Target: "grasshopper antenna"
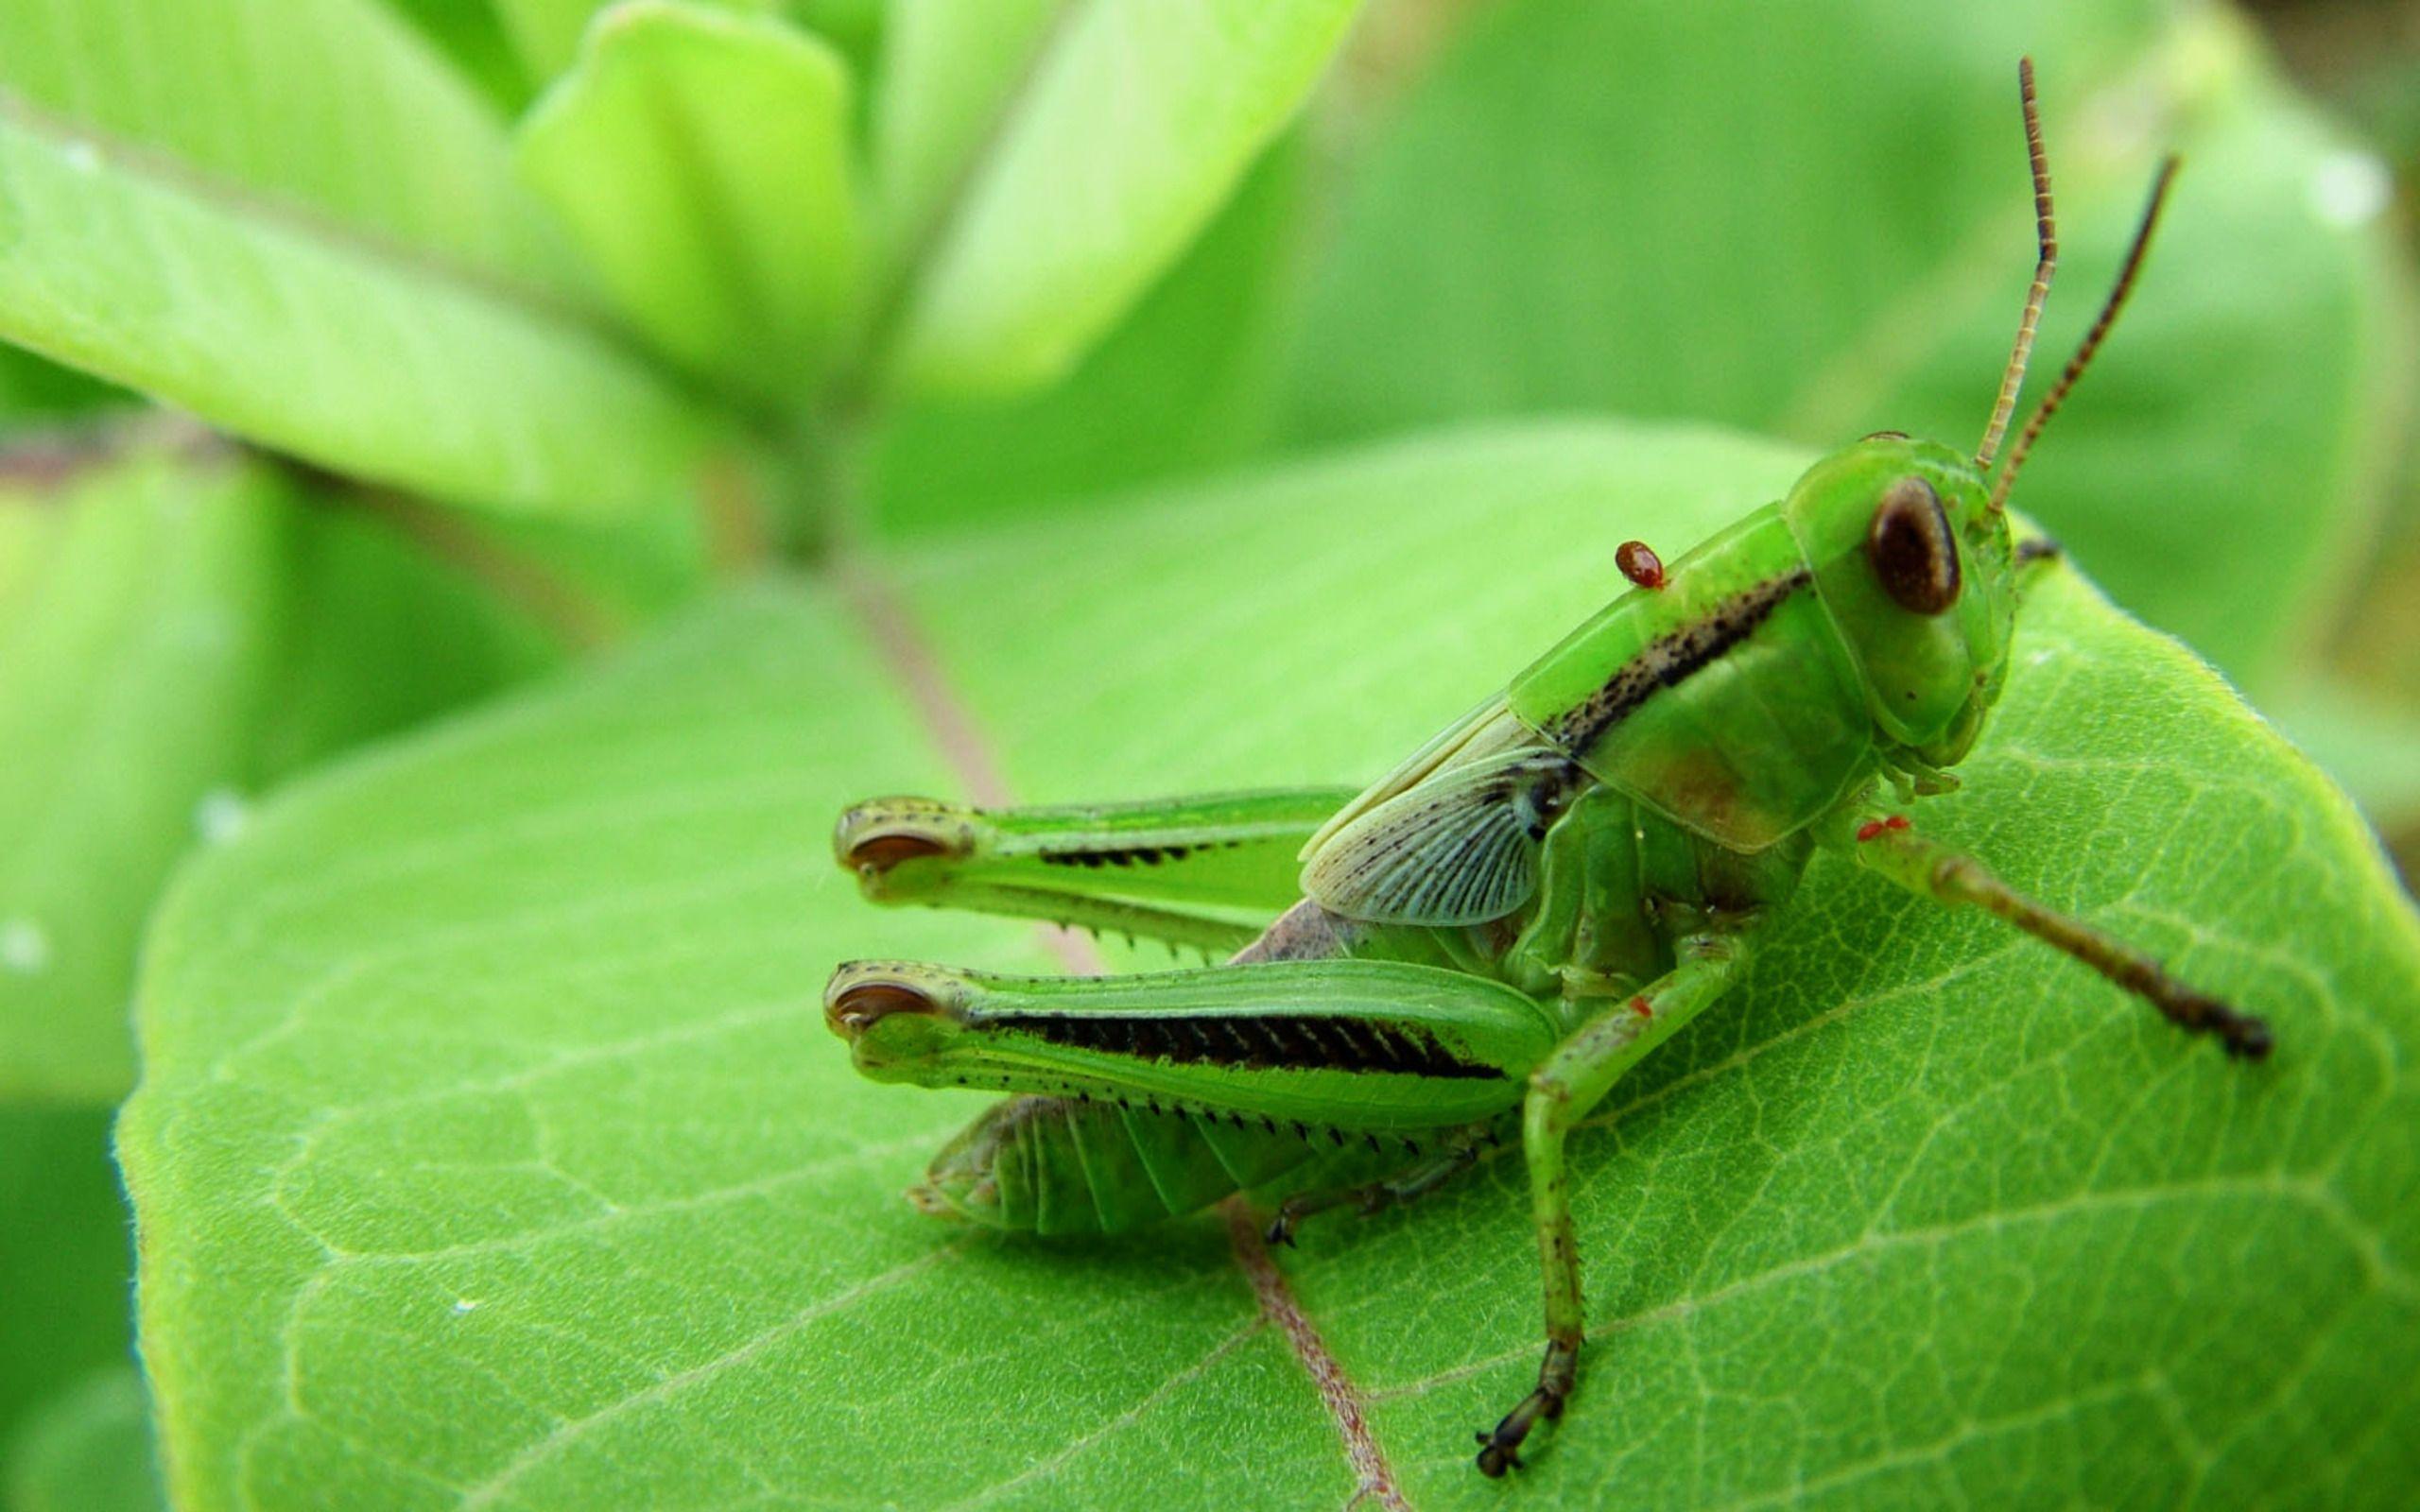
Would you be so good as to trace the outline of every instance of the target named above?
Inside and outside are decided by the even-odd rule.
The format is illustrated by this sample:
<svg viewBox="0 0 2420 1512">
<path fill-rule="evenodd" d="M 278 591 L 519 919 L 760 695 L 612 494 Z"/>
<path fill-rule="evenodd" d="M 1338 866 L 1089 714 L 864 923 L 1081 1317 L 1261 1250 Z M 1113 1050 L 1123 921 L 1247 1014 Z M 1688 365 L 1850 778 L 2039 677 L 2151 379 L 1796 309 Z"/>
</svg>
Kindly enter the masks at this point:
<svg viewBox="0 0 2420 1512">
<path fill-rule="evenodd" d="M 1996 455 L 2018 396 L 2057 262 L 2057 247 L 2051 190 L 2036 97 L 2032 60 L 2028 56 L 2019 61 L 2020 93 L 2034 198 L 2038 248 L 2037 266 L 1996 403 L 1974 462 L 1979 474 L 1987 472 Z"/>
<path fill-rule="evenodd" d="M 2181 160 L 2172 155 L 2164 160 L 2144 212 L 2114 285 L 2094 322 L 2055 384 L 2031 416 L 2013 446 L 1988 503 L 1994 512 L 2003 507 L 2013 483 L 2034 441 L 2081 377 L 2119 314 L 2134 286 Z"/>
</svg>

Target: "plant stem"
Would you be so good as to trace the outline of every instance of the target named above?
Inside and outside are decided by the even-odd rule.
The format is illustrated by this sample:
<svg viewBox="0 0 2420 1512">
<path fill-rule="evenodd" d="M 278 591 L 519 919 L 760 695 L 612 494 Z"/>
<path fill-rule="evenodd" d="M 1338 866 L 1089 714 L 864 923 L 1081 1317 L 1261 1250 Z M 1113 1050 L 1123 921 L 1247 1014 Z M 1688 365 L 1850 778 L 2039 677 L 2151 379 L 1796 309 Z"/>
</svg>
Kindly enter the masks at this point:
<svg viewBox="0 0 2420 1512">
<path fill-rule="evenodd" d="M 783 560 L 805 570 L 826 569 L 863 541 L 871 532 L 870 501 L 865 485 L 868 427 L 862 411 L 839 408 L 821 415 L 800 427 L 782 453 L 766 470 L 772 526 Z"/>
</svg>

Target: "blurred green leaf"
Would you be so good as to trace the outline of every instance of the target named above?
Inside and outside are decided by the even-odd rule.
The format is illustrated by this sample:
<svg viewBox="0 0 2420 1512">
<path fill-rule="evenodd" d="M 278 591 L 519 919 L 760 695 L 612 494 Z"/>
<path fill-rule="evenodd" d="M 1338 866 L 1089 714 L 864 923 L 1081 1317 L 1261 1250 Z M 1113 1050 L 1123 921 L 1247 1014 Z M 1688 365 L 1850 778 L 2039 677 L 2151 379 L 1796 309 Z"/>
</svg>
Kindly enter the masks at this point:
<svg viewBox="0 0 2420 1512">
<path fill-rule="evenodd" d="M 282 502 L 264 477 L 224 456 L 205 468 L 156 454 L 91 473 L 61 491 L 0 495 L 0 551 L 13 559 L 0 573 L 0 737 L 9 779 L 0 785 L 0 1094 L 112 1099 L 132 1080 L 128 1016 L 136 939 L 157 887 L 172 864 L 243 790 L 253 723 L 266 698 L 280 627 Z"/>
<path fill-rule="evenodd" d="M 498 107 L 517 111 L 531 95 L 533 85 L 492 0 L 389 0 L 399 15 L 416 26 L 424 36 Z"/>
<path fill-rule="evenodd" d="M 810 394 L 856 275 L 858 231 L 850 161 L 850 89 L 845 65 L 827 45 L 784 22 L 741 18 L 658 0 L 618 5 L 591 29 L 578 67 L 538 104 L 521 129 L 522 172 L 570 225 L 623 314 L 670 357 L 697 370 L 732 375 L 760 393 L 800 405 Z"/>
<path fill-rule="evenodd" d="M 120 158 L 136 146 L 203 198 L 263 200 L 492 277 L 550 284 L 564 264 L 534 204 L 513 185 L 505 129 L 495 109 L 379 0 L 77 0 L 0 7 L 0 100 L 10 127 Z"/>
<path fill-rule="evenodd" d="M 2322 767 L 2336 778 L 2382 829 L 2398 829 L 2420 817 L 2420 713 L 2400 701 L 2316 675 L 2271 702 L 2267 711 Z"/>
<path fill-rule="evenodd" d="M 734 1505 L 914 1504 L 1333 1506 L 1369 1486 L 1209 1222 L 1111 1245 L 1033 1245 L 930 1223 L 896 1194 L 976 1100 L 859 1082 L 816 1018 L 822 973 L 838 957 L 908 954 L 1031 970 L 1035 936 L 1003 922 L 864 907 L 825 853 L 824 824 L 845 800 L 945 782 L 872 648 L 909 654 L 882 618 L 857 624 L 809 584 L 732 602 L 576 680 L 330 774 L 186 874 L 152 935 L 142 1003 L 147 1071 L 123 1138 L 144 1228 L 144 1336 L 184 1507 Z M 2142 939 L 2196 982 L 2273 1015 L 2278 1057 L 2249 1074 L 1990 920 L 1942 913 L 1826 860 L 1810 875 L 1740 995 L 1650 1062 L 1577 1150 L 1576 1201 L 1599 1339 L 1577 1404 L 1524 1475 L 1538 1504 L 1706 1505 L 1823 1495 L 1844 1503 L 2357 1501 L 2420 1473 L 2405 1420 L 2420 1373 L 2420 1217 L 2406 1129 L 2420 1113 L 2420 933 L 2348 805 L 2188 655 L 2113 612 L 2071 570 L 2049 569 L 2029 599 L 2006 699 L 1958 795 L 1928 806 L 1934 830 L 1978 847 L 2016 883 Z M 1365 776 L 1484 692 L 1613 589 L 1611 511 L 1674 551 L 1789 482 L 1797 454 L 1696 430 L 1577 425 L 1432 440 L 933 542 L 890 564 L 939 666 L 1035 799 Z M 1515 1160 L 1410 1211 L 1317 1228 L 1286 1267 L 1406 1498 L 1426 1507 L 1501 1503 L 1468 1466 L 1469 1435 L 1527 1387 L 1536 1364 L 1536 1262 Z M 1521 562 L 1517 593 L 1473 568 Z"/>
<path fill-rule="evenodd" d="M 579 53 L 581 39 L 593 18 L 613 6 L 615 0 L 493 0 L 507 30 L 533 78 L 551 79 L 570 67 Z M 691 0 L 695 4 L 744 14 L 768 14 L 781 9 L 781 0 Z"/>
<path fill-rule="evenodd" d="M 538 80 L 550 80 L 570 66 L 579 50 L 579 40 L 590 20 L 609 0 L 493 0 L 506 30 L 530 76 Z"/>
<path fill-rule="evenodd" d="M 10 780 L 0 787 L 0 1093 L 113 1101 L 132 1081 L 128 1015 L 138 932 L 171 866 L 196 845 L 236 833 L 262 791 L 327 755 L 452 710 L 556 663 L 562 649 L 527 613 L 384 520 L 315 495 L 225 448 L 175 451 L 119 434 L 95 438 L 86 453 L 13 451 L 0 489 L 0 740 Z"/>
<path fill-rule="evenodd" d="M 874 217 L 887 261 L 903 265 L 930 235 L 989 139 L 1000 129 L 1005 111 L 1067 9 L 1067 0 L 1001 0 L 975 7 L 948 0 L 894 0 L 873 96 L 868 146 Z"/>
<path fill-rule="evenodd" d="M 1283 140 L 1268 152 L 1185 255 L 1063 382 L 1043 392 L 1005 404 L 925 403 L 885 416 L 873 444 L 869 487 L 881 521 L 893 530 L 927 530 L 1167 477 L 1211 472 L 1252 455 L 1268 440 L 1306 198 L 1302 147 Z"/>
<path fill-rule="evenodd" d="M 1318 443 L 1475 416 L 1583 410 L 1718 419 L 1825 446 L 1883 426 L 1965 441 L 1980 433 L 2031 266 L 2031 212 L 2013 74 L 2020 52 L 2037 58 L 2066 255 L 2039 366 L 2053 369 L 2099 303 L 2160 152 L 2181 148 L 2188 163 L 2142 285 L 2113 344 L 2048 435 L 2017 496 L 2127 603 L 2258 687 L 2277 675 L 2368 527 L 2382 445 L 2403 432 L 2414 359 L 2377 167 L 2282 94 L 2231 16 L 2204 5 L 2005 6 L 1961 10 L 1954 26 L 1918 0 L 1837 0 L 1786 7 L 1725 0 L 1683 8 L 1517 3 L 1486 11 L 1365 155 L 1315 295 L 1294 375 L 1291 435 Z"/>
<path fill-rule="evenodd" d="M 45 1405 L 23 1429 L 5 1462 L 8 1512 L 156 1512 L 166 1505 L 152 1440 L 147 1396 L 139 1374 L 130 1364 L 120 1364 L 96 1372 Z"/>
<path fill-rule="evenodd" d="M 850 62 L 853 77 L 869 77 L 881 50 L 891 0 L 787 0 L 786 9 L 792 17 L 827 42 Z M 861 96 L 858 114 L 864 114 Z"/>
<path fill-rule="evenodd" d="M 437 558 L 390 520 L 307 494 L 293 519 L 282 565 L 286 610 L 271 680 L 276 692 L 251 735 L 244 792 L 261 793 L 337 752 L 422 724 L 561 665 L 567 646 L 524 607 L 500 599 L 497 586 Z"/>
<path fill-rule="evenodd" d="M 18 423 L 29 417 L 71 416 L 110 405 L 129 404 L 130 395 L 70 368 L 61 367 L 20 349 L 0 345 L 0 414 Z"/>
<path fill-rule="evenodd" d="M 901 12 L 875 112 L 875 192 L 895 255 L 911 258 L 888 377 L 905 394 L 1012 394 L 1060 378 L 1180 253 L 1299 105 L 1343 35 L 1357 0 L 1199 0 L 1148 7 L 1073 1 L 1046 25 L 1028 0 L 999 8 L 910 6 Z"/>
<path fill-rule="evenodd" d="M 563 310 L 267 207 L 256 199 L 72 128 L 0 113 L 0 335 L 190 408 L 215 424 L 338 470 L 458 498 L 579 512 L 611 512 L 673 497 L 711 442 L 727 438 L 718 416 L 613 340 Z"/>
<path fill-rule="evenodd" d="M 127 1210 L 110 1151 L 110 1113 L 101 1109 L 53 1109 L 0 1102 L 0 1449 L 6 1449 L 39 1409 L 93 1370 L 130 1360 L 132 1259 Z M 0 1487 L 10 1487 L 10 1476 L 0 1466 Z"/>
</svg>

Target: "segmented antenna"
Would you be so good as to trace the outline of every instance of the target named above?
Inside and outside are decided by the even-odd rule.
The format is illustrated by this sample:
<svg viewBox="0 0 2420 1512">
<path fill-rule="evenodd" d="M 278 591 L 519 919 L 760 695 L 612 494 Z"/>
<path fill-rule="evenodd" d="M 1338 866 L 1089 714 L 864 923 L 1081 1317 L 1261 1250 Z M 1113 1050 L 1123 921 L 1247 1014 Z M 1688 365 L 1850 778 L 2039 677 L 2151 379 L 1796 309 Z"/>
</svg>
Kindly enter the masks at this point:
<svg viewBox="0 0 2420 1512">
<path fill-rule="evenodd" d="M 2172 155 L 2164 160 L 2147 205 L 2112 289 L 2094 322 L 2053 387 L 2034 410 L 2012 448 L 1989 502 L 1991 510 L 2002 509 L 2013 483 L 2034 441 L 2081 377 L 2121 310 L 2135 284 L 2181 159 Z"/>
<path fill-rule="evenodd" d="M 2030 355 L 2058 259 L 2051 191 L 2036 98 L 2032 62 L 2030 57 L 2020 59 L 2018 74 L 2037 224 L 2038 258 L 2034 275 L 1994 409 L 1974 461 L 1978 473 L 1987 472 L 1996 455 L 2020 390 Z"/>
</svg>

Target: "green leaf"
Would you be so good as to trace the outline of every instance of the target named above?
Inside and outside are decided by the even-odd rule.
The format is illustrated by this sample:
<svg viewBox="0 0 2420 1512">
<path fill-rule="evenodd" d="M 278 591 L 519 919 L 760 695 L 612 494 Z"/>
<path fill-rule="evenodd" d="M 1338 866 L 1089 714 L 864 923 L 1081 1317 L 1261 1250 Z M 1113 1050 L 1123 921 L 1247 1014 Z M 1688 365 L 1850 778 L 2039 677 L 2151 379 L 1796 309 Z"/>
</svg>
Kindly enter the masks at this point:
<svg viewBox="0 0 2420 1512">
<path fill-rule="evenodd" d="M 120 1364 L 95 1373 L 51 1402 L 23 1429 L 7 1457 L 6 1505 L 11 1512 L 156 1512 L 166 1505 L 153 1447 L 147 1397 L 140 1375 L 130 1364 Z"/>
<path fill-rule="evenodd" d="M 0 786 L 0 1093 L 113 1102 L 132 1082 L 129 1012 L 138 934 L 173 864 L 197 845 L 238 831 L 260 792 L 316 760 L 471 702 L 555 663 L 561 652 L 523 613 L 382 520 L 304 492 L 231 451 L 187 438 L 182 454 L 123 431 L 92 438 L 88 453 L 10 453 L 0 488 L 0 744 L 10 781 Z"/>
<path fill-rule="evenodd" d="M 1240 461 L 1267 443 L 1273 418 L 1285 318 L 1306 201 L 1303 147 L 1282 140 L 1261 161 L 1184 258 L 1060 385 L 1008 404 L 925 403 L 886 414 L 873 444 L 869 488 L 885 526 L 900 531 L 930 530 L 1167 477 L 1204 473 Z"/>
<path fill-rule="evenodd" d="M 2182 150 L 2187 166 L 2141 285 L 2110 346 L 2047 437 L 2017 495 L 2124 602 L 2260 688 L 2339 590 L 2377 500 L 2380 449 L 2404 434 L 2413 366 L 2406 273 L 2393 264 L 2383 169 L 2284 94 L 2237 21 L 2210 7 L 2018 5 L 1978 9 L 1952 27 L 1917 0 L 1835 0 L 1786 7 L 1723 0 L 1691 7 L 1511 5 L 1486 12 L 1362 157 L 1295 361 L 1291 435 L 1321 443 L 1477 416 L 1590 410 L 1720 420 L 1827 446 L 1884 426 L 1966 443 L 1979 436 L 2032 265 L 2031 216 L 2013 73 L 2020 52 L 2036 56 L 2065 254 L 2037 367 L 2053 371 L 2099 304 L 2161 152 Z"/>
<path fill-rule="evenodd" d="M 505 27 L 533 77 L 548 80 L 570 67 L 579 52 L 580 41 L 591 21 L 613 4 L 613 0 L 494 0 Z M 782 0 L 694 0 L 699 4 L 741 13 L 769 14 L 782 9 Z"/>
<path fill-rule="evenodd" d="M 397 15 L 415 26 L 458 69 L 501 108 L 516 110 L 527 102 L 532 85 L 491 0 L 391 0 Z"/>
<path fill-rule="evenodd" d="M 297 793 L 184 876 L 151 936 L 142 1005 L 147 1073 L 123 1131 L 144 1238 L 143 1332 L 182 1507 L 940 1504 L 1339 1505 L 1381 1469 L 1415 1505 L 1498 1504 L 1468 1464 L 1470 1435 L 1529 1386 L 1537 1352 L 1537 1263 L 1514 1159 L 1396 1215 L 1315 1226 L 1285 1272 L 1370 1434 L 1358 1461 L 1209 1219 L 1114 1245 L 1032 1245 L 933 1224 L 897 1195 L 977 1099 L 861 1083 L 817 1019 L 823 974 L 838 958 L 899 954 L 1035 970 L 1035 936 L 997 921 L 864 907 L 824 850 L 830 814 L 863 795 L 949 786 L 875 651 L 948 681 L 1034 800 L 1368 776 L 1504 678 L 1618 584 L 1611 545 L 1635 530 L 1670 553 L 1789 482 L 1799 455 L 1704 431 L 1573 425 L 1443 438 L 945 541 L 892 563 L 913 632 L 807 583 L 729 605 L 579 679 L 371 757 Z M 1538 1505 L 1991 1501 L 2011 1504 L 2358 1500 L 2420 1473 L 2405 1421 L 2420 1374 L 2420 1214 L 2407 1130 L 2420 1114 L 2420 932 L 2347 804 L 2189 656 L 2114 612 L 2070 568 L 2049 568 L 2029 602 L 2006 699 L 1958 795 L 1928 805 L 1933 827 L 2038 892 L 2167 954 L 2189 979 L 2272 1015 L 2280 1049 L 2265 1068 L 2234 1066 L 2073 966 L 1826 862 L 1810 874 L 1742 993 L 1658 1055 L 1577 1143 L 1575 1194 L 1599 1338 L 1575 1406 L 1524 1475 Z"/>
<path fill-rule="evenodd" d="M 550 79 L 568 68 L 578 52 L 580 36 L 592 18 L 609 0 L 493 0 L 501 21 L 532 78 Z"/>
<path fill-rule="evenodd" d="M 479 502 L 591 509 L 656 499 L 683 487 L 695 454 L 721 428 L 717 416 L 592 325 L 545 209 L 518 186 L 499 114 L 408 26 L 373 0 L 95 0 L 88 4 L 9 8 L 0 17 L 0 335 L 195 410 L 215 423 L 342 471 Z"/>
<path fill-rule="evenodd" d="M 1063 374 L 1180 252 L 1294 112 L 1343 34 L 1357 0 L 1203 0 L 1148 7 L 1070 0 L 1034 45 L 1042 10 L 1022 0 L 1006 7 L 910 6 L 902 12 L 893 67 L 876 107 L 876 192 L 896 252 L 916 255 L 889 376 L 908 393 L 1003 394 L 1041 386 Z M 956 198 L 932 206 L 953 185 Z"/>
<path fill-rule="evenodd" d="M 0 1093 L 112 1099 L 132 1080 L 127 1012 L 138 931 L 169 865 L 240 802 L 255 718 L 268 693 L 279 631 L 284 502 L 260 473 L 224 458 L 204 470 L 156 454 L 94 472 L 62 493 L 0 495 L 0 744 L 9 777 L 0 787 Z"/>
<path fill-rule="evenodd" d="M 34 1418 L 87 1373 L 130 1360 L 131 1257 L 126 1207 L 110 1153 L 110 1114 L 102 1109 L 34 1108 L 0 1101 L 0 1294 L 8 1302 L 0 1311 L 0 1449 L 5 1449 Z M 9 1488 L 9 1454 L 0 1453 L 0 1488 Z"/>
<path fill-rule="evenodd" d="M 456 498 L 583 513 L 624 509 L 673 496 L 723 425 L 716 415 L 614 341 L 566 311 L 270 208 L 251 198 L 83 132 L 0 112 L 0 335 L 190 408 L 213 423 L 337 470 Z"/>
<path fill-rule="evenodd" d="M 250 736 L 245 790 L 257 794 L 338 752 L 434 719 L 560 666 L 567 645 L 524 606 L 500 599 L 497 585 L 474 578 L 385 520 L 334 499 L 317 499 L 295 513 L 282 563 L 285 610 L 272 680 L 276 691 Z"/>
<path fill-rule="evenodd" d="M 874 213 L 888 258 L 904 262 L 929 236 L 976 161 L 1067 8 L 1067 0 L 1002 0 L 978 6 L 950 4 L 947 0 L 907 0 L 893 5 L 873 98 L 868 147 Z"/>
<path fill-rule="evenodd" d="M 869 77 L 882 50 L 891 0 L 790 0 L 779 7 L 838 51 L 850 63 L 854 77 Z"/>
<path fill-rule="evenodd" d="M 0 411 L 12 419 L 33 416 L 71 416 L 130 401 L 124 392 L 76 370 L 53 364 L 23 350 L 0 345 Z"/>
<path fill-rule="evenodd" d="M 512 182 L 507 139 L 496 111 L 379 0 L 80 0 L 0 7 L 0 102 L 9 122 L 108 147 L 138 147 L 229 194 L 282 203 L 343 228 L 498 278 L 551 284 L 564 265 L 539 212 Z"/>
<path fill-rule="evenodd" d="M 732 17 L 696 7 L 641 0 L 613 8 L 590 29 L 579 67 L 542 100 L 521 129 L 522 172 L 563 216 L 626 318 L 672 358 L 700 370 L 734 375 L 760 392 L 800 404 L 810 390 L 855 280 L 858 235 L 848 137 L 851 106 L 846 67 L 828 46 L 785 23 Z"/>
</svg>

